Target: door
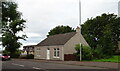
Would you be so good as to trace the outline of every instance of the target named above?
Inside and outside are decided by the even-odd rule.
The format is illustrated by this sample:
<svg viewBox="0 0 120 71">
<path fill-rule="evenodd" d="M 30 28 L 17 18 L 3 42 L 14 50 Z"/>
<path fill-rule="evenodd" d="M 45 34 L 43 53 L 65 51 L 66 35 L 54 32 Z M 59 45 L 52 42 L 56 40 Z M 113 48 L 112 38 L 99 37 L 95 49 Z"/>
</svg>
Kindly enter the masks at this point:
<svg viewBox="0 0 120 71">
<path fill-rule="evenodd" d="M 47 60 L 51 59 L 50 58 L 50 50 L 51 49 L 47 48 Z"/>
</svg>

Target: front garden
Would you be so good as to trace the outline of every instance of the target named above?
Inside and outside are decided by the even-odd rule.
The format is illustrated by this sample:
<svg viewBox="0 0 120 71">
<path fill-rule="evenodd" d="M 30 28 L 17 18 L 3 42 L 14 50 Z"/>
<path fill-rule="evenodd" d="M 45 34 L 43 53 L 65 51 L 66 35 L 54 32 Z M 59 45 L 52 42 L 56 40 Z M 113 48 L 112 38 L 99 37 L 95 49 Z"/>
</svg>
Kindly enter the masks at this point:
<svg viewBox="0 0 120 71">
<path fill-rule="evenodd" d="M 120 55 L 115 55 L 110 58 L 104 59 L 94 59 L 90 61 L 101 62 L 111 62 L 120 63 Z"/>
<path fill-rule="evenodd" d="M 80 46 L 78 43 L 75 48 L 77 52 L 78 53 L 73 54 L 76 56 L 76 60 L 79 61 L 80 59 L 80 48 L 81 48 L 81 51 L 82 55 L 81 53 L 82 61 L 88 61 L 101 62 L 109 62 L 120 63 L 120 57 L 119 53 L 111 55 L 103 54 L 102 52 L 104 51 L 100 49 L 92 49 L 91 47 L 87 46 L 83 46 L 83 45 L 80 47 Z"/>
</svg>

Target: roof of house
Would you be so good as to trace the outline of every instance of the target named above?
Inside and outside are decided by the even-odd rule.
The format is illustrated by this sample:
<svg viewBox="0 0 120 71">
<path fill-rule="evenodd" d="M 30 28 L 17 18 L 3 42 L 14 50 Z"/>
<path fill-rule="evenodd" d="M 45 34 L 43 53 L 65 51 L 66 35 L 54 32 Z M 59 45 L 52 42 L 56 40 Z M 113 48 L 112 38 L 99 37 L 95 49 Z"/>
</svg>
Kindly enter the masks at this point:
<svg viewBox="0 0 120 71">
<path fill-rule="evenodd" d="M 71 33 L 59 34 L 51 36 L 48 37 L 36 45 L 39 46 L 48 46 L 59 45 L 63 45 L 71 38 L 77 33 L 75 32 L 69 32 Z"/>
<path fill-rule="evenodd" d="M 23 48 L 29 47 L 33 47 L 37 45 L 26 45 L 28 46 L 23 46 Z"/>
</svg>

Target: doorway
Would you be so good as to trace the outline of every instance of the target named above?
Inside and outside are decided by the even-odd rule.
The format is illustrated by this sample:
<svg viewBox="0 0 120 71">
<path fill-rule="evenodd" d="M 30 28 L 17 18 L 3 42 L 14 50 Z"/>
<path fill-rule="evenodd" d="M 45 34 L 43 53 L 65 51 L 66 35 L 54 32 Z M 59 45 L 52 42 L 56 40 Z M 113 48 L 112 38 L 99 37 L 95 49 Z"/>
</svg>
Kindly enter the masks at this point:
<svg viewBox="0 0 120 71">
<path fill-rule="evenodd" d="M 47 48 L 47 60 L 51 59 L 50 58 L 50 50 L 51 49 Z"/>
</svg>

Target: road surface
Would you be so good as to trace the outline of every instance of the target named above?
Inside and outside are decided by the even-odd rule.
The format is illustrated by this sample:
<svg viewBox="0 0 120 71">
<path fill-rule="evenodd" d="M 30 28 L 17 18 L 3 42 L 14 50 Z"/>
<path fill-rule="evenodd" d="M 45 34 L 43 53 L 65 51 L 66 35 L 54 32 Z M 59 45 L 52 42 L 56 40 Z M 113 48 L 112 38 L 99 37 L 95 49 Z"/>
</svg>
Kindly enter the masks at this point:
<svg viewBox="0 0 120 71">
<path fill-rule="evenodd" d="M 2 71 L 69 71 L 67 70 L 72 71 L 83 71 L 90 70 L 88 71 L 92 70 L 90 71 L 97 69 L 98 69 L 98 71 L 103 69 L 105 68 L 93 67 L 83 66 L 71 65 L 59 64 L 55 63 L 51 63 L 47 62 L 37 61 L 23 60 L 12 60 L 8 61 L 3 61 L 2 64 Z"/>
</svg>

